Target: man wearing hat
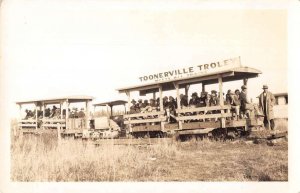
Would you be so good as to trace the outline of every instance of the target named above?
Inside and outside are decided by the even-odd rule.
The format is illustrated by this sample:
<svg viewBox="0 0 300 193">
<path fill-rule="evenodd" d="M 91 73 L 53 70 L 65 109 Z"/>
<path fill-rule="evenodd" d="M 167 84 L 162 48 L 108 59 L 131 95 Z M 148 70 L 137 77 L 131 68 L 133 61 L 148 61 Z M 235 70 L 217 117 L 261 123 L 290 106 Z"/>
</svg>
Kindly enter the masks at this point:
<svg viewBox="0 0 300 193">
<path fill-rule="evenodd" d="M 275 105 L 275 99 L 274 95 L 270 92 L 268 91 L 268 87 L 267 85 L 263 85 L 263 91 L 259 96 L 259 107 L 261 108 L 264 115 L 264 124 L 266 128 L 270 128 L 271 127 L 272 131 L 275 127 L 274 118 L 273 107 L 274 103 Z"/>
<path fill-rule="evenodd" d="M 199 99 L 199 106 L 201 107 L 205 107 L 206 106 L 207 92 L 201 92 L 201 95 Z"/>
<path fill-rule="evenodd" d="M 209 102 L 210 106 L 215 106 L 219 105 L 219 100 L 217 96 L 217 91 L 213 90 L 211 92 L 211 97 Z"/>
<path fill-rule="evenodd" d="M 195 107 L 199 105 L 199 98 L 197 92 L 193 92 L 195 93 L 192 93 L 191 97 L 192 97 L 189 102 L 189 105 Z"/>
<path fill-rule="evenodd" d="M 132 104 L 130 107 L 130 112 L 128 113 L 132 114 L 137 113 L 137 105 L 135 100 L 133 98 L 131 102 Z"/>
<path fill-rule="evenodd" d="M 241 114 L 244 116 L 246 116 L 246 114 L 249 118 L 249 110 L 246 109 L 246 104 L 250 104 L 250 103 L 247 97 L 247 87 L 248 86 L 244 85 L 241 87 L 242 91 L 240 93 L 239 99 L 241 104 L 240 111 L 241 109 Z"/>
</svg>

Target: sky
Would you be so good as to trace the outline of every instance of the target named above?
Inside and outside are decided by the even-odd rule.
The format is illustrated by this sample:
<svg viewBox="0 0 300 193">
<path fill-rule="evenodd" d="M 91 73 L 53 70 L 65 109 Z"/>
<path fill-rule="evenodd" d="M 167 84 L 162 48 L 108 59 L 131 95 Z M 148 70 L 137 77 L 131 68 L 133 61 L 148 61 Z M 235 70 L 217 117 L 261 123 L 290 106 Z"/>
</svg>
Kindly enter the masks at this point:
<svg viewBox="0 0 300 193">
<path fill-rule="evenodd" d="M 118 1 L 91 1 L 87 2 L 78 0 L 62 1 L 13 1 L 2 1 L 1 22 L 1 60 L 4 77 L 4 90 L 10 103 L 9 115 L 13 117 L 18 115 L 18 108 L 14 102 L 30 99 L 44 98 L 73 95 L 90 95 L 95 97 L 95 103 L 117 99 L 127 99 L 125 94 L 119 94 L 115 89 L 140 84 L 139 77 L 143 75 L 171 70 L 186 66 L 192 66 L 241 56 L 242 65 L 259 69 L 263 72 L 259 77 L 248 81 L 248 96 L 253 99 L 261 93 L 263 84 L 269 85 L 269 90 L 274 93 L 287 92 L 287 11 L 279 9 L 215 9 L 198 7 L 196 3 L 185 6 L 174 6 L 164 5 L 147 6 L 143 4 L 125 4 Z M 240 88 L 242 81 L 231 83 L 224 83 L 224 90 Z M 191 87 L 190 94 L 194 91 L 200 91 L 200 85 Z M 206 90 L 217 88 L 217 85 L 211 85 Z"/>
</svg>

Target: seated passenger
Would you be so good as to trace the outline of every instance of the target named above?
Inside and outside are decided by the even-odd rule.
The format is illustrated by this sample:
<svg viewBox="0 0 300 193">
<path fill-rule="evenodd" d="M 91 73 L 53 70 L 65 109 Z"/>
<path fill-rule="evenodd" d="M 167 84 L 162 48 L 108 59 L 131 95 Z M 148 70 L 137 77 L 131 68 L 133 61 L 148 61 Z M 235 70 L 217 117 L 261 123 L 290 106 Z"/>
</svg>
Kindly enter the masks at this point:
<svg viewBox="0 0 300 193">
<path fill-rule="evenodd" d="M 51 111 L 50 108 L 46 108 L 45 111 L 45 117 L 49 117 L 51 115 Z"/>
<path fill-rule="evenodd" d="M 186 95 L 181 94 L 180 97 L 180 104 L 181 108 L 185 108 L 188 107 L 188 99 Z"/>
<path fill-rule="evenodd" d="M 241 91 L 239 96 L 240 104 L 241 104 L 240 107 L 241 114 L 244 118 L 248 117 L 249 119 L 250 114 L 249 110 L 246 108 L 246 104 L 250 104 L 249 100 L 248 99 L 246 91 L 247 89 L 246 85 L 244 85 L 241 87 L 242 91 Z"/>
<path fill-rule="evenodd" d="M 213 90 L 211 92 L 211 98 L 209 104 L 210 102 L 210 106 L 218 106 L 219 104 L 219 100 L 217 96 L 217 91 Z"/>
<path fill-rule="evenodd" d="M 25 111 L 26 115 L 24 119 L 28 119 L 33 117 L 34 115 L 32 111 L 27 109 Z"/>
<path fill-rule="evenodd" d="M 171 96 L 169 96 L 168 108 L 170 113 L 170 122 L 172 123 L 176 122 L 175 112 L 176 112 L 177 107 L 177 103 L 173 97 Z"/>
<path fill-rule="evenodd" d="M 169 104 L 167 103 L 169 103 L 168 98 L 166 95 L 164 98 L 163 96 L 163 107 L 165 111 L 167 109 Z"/>
<path fill-rule="evenodd" d="M 138 99 L 137 107 L 139 110 L 140 112 L 143 107 L 143 104 L 142 99 Z"/>
<path fill-rule="evenodd" d="M 78 118 L 84 118 L 85 117 L 84 108 L 80 108 L 82 109 L 78 112 Z"/>
<path fill-rule="evenodd" d="M 199 105 L 197 106 L 201 107 L 205 107 L 206 106 L 206 102 L 207 94 L 209 93 L 205 92 L 201 92 L 201 95 L 199 99 Z"/>
<path fill-rule="evenodd" d="M 230 93 L 229 102 L 229 103 L 234 111 L 235 111 L 235 117 L 238 121 L 239 119 L 239 113 L 240 115 L 239 111 L 240 107 L 240 102 L 236 94 L 231 91 Z"/>
<path fill-rule="evenodd" d="M 227 95 L 226 93 L 224 104 L 227 105 L 228 104 L 229 106 L 230 102 L 230 93 L 233 92 L 229 89 L 227 92 Z"/>
<path fill-rule="evenodd" d="M 54 105 L 53 105 L 50 116 L 49 115 L 50 118 L 54 117 L 57 107 Z"/>
<path fill-rule="evenodd" d="M 238 88 L 237 90 L 236 88 L 235 93 L 239 100 L 240 100 L 240 92 Z"/>
<path fill-rule="evenodd" d="M 197 93 L 195 92 L 193 93 L 192 93 L 191 97 L 192 97 L 189 102 L 189 104 L 190 106 L 195 108 L 196 107 L 199 105 L 199 98 Z"/>
<path fill-rule="evenodd" d="M 133 98 L 131 102 L 132 106 L 131 104 L 129 114 L 133 114 L 137 113 L 137 109 L 138 107 L 135 100 Z"/>
</svg>

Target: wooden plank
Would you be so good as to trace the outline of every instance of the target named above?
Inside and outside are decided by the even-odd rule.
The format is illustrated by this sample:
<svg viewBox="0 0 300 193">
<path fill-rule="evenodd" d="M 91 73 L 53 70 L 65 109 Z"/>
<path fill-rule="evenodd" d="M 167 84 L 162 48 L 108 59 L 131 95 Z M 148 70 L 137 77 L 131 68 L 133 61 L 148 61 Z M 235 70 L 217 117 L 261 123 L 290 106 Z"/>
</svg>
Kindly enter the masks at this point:
<svg viewBox="0 0 300 193">
<path fill-rule="evenodd" d="M 65 123 L 65 119 L 42 119 L 43 122 L 56 123 Z"/>
<path fill-rule="evenodd" d="M 165 131 L 178 130 L 179 129 L 179 125 L 176 123 L 167 123 L 163 126 L 165 126 Z"/>
<path fill-rule="evenodd" d="M 54 124 L 48 123 L 50 124 L 46 123 L 42 123 L 44 124 L 41 126 L 46 127 L 57 127 L 59 125 L 62 127 L 65 127 L 66 125 L 67 124 Z"/>
<path fill-rule="evenodd" d="M 19 124 L 20 127 L 32 127 L 36 128 L 37 126 L 37 124 Z"/>
<path fill-rule="evenodd" d="M 132 132 L 138 132 L 153 131 L 161 131 L 161 127 L 158 123 L 158 125 L 149 125 L 137 126 L 133 126 L 132 128 Z"/>
<path fill-rule="evenodd" d="M 24 123 L 22 122 L 26 123 L 24 122 L 29 123 L 34 123 L 38 121 L 34 120 L 19 120 L 18 123 Z"/>
<path fill-rule="evenodd" d="M 162 117 L 160 118 L 150 119 L 146 119 L 136 120 L 124 121 L 124 124 L 132 124 L 143 123 L 147 123 L 158 122 L 165 121 L 166 119 L 166 117 Z"/>
<path fill-rule="evenodd" d="M 214 130 L 216 128 L 204 128 L 206 129 L 201 129 L 187 130 L 178 131 L 178 133 L 182 135 L 182 134 L 186 134 L 184 135 L 189 134 L 206 134 Z"/>
<path fill-rule="evenodd" d="M 176 110 L 177 113 L 195 112 L 206 111 L 218 110 L 225 109 L 229 109 L 230 111 L 231 107 L 230 105 L 220 105 L 218 106 L 202 107 L 193 108 L 177 109 Z"/>
<path fill-rule="evenodd" d="M 230 113 L 224 113 L 222 114 L 211 114 L 201 115 L 197 115 L 187 116 L 177 117 L 177 120 L 193 120 L 202 119 L 217 118 L 231 117 L 233 115 Z"/>
<path fill-rule="evenodd" d="M 158 111 L 154 112 L 148 112 L 142 113 L 132 114 L 124 115 L 124 118 L 140 117 L 151 116 L 159 115 L 163 115 L 164 113 L 164 111 Z"/>
<path fill-rule="evenodd" d="M 220 121 L 214 122 L 215 121 L 212 121 L 208 122 L 197 122 L 183 123 L 183 130 L 195 129 L 212 128 L 220 128 L 221 126 L 221 125 Z"/>
</svg>

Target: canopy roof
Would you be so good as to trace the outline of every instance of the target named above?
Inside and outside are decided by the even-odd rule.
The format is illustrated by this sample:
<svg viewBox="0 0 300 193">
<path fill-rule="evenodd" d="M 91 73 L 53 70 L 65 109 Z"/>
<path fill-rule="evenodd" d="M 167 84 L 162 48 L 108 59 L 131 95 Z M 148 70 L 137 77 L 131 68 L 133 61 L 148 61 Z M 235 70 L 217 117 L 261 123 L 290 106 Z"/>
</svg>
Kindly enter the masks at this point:
<svg viewBox="0 0 300 193">
<path fill-rule="evenodd" d="M 110 106 L 123 105 L 127 103 L 127 101 L 121 100 L 117 100 L 113 101 L 105 102 L 93 104 L 93 106 L 106 106 L 106 105 Z"/>
<path fill-rule="evenodd" d="M 147 84 L 128 87 L 117 89 L 120 93 L 123 93 L 129 91 L 142 91 L 141 93 L 145 94 L 153 92 L 157 92 L 159 87 L 162 86 L 163 91 L 176 89 L 175 88 L 174 82 L 175 83 L 179 84 L 179 88 L 183 88 L 187 85 L 197 84 L 201 83 L 206 85 L 218 83 L 218 77 L 222 77 L 222 81 L 225 82 L 246 79 L 251 78 L 258 77 L 258 75 L 262 73 L 261 71 L 253 68 L 247 67 L 240 67 L 236 68 L 228 69 L 226 70 L 212 73 L 186 77 L 184 78 L 180 78 L 172 80 L 168 80 L 157 82 Z"/>
<path fill-rule="evenodd" d="M 56 98 L 48 98 L 35 100 L 19 101 L 15 103 L 20 105 L 23 104 L 37 103 L 35 104 L 40 105 L 43 103 L 46 104 L 53 104 L 63 102 L 67 100 L 68 100 L 69 103 L 82 102 L 90 101 L 94 99 L 93 98 L 92 96 L 79 95 L 75 95 L 77 96 L 67 96 Z"/>
</svg>

